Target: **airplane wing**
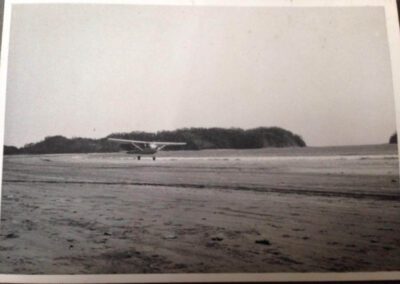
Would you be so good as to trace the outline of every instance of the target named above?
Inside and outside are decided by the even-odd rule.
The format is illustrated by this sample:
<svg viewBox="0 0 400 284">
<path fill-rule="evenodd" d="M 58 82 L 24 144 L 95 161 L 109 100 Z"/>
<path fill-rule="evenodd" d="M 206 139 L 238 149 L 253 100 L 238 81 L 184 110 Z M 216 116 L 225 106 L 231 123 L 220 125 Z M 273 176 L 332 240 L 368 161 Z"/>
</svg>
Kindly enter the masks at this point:
<svg viewBox="0 0 400 284">
<path fill-rule="evenodd" d="M 166 145 L 164 146 L 171 145 L 177 145 L 175 146 L 182 145 L 186 145 L 186 143 L 184 142 L 168 142 L 150 141 L 131 140 L 126 139 L 112 138 L 108 138 L 108 140 L 121 143 L 136 144 L 148 144 L 161 145 L 159 146 Z"/>
<path fill-rule="evenodd" d="M 108 140 L 124 144 L 128 144 L 132 145 L 136 148 L 141 151 L 143 151 L 143 149 L 139 146 L 137 144 L 142 141 L 129 140 L 125 139 L 112 138 L 108 138 Z"/>
<path fill-rule="evenodd" d="M 176 146 L 182 145 L 186 145 L 186 142 L 163 142 L 157 141 L 154 141 L 150 142 L 146 142 L 148 143 L 158 145 L 166 145 L 164 146 L 171 145 L 178 145 Z"/>
<path fill-rule="evenodd" d="M 134 140 L 123 139 L 115 138 L 108 138 L 108 140 L 116 142 L 130 144 L 135 143 L 144 144 L 148 144 L 149 142 Z"/>
</svg>

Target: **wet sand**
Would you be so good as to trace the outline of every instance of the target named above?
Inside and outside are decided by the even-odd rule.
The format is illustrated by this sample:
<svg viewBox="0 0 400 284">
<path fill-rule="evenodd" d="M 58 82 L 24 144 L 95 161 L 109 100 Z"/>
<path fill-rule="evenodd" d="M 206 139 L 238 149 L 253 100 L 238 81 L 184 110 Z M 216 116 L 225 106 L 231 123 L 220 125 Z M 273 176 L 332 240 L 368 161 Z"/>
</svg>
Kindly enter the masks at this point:
<svg viewBox="0 0 400 284">
<path fill-rule="evenodd" d="M 359 147 L 245 150 L 214 150 L 190 152 L 161 152 L 156 161 L 144 158 L 140 161 L 122 153 L 7 156 L 4 160 L 0 233 L 0 273 L 66 274 L 89 273 L 259 272 L 387 271 L 400 270 L 400 197 L 397 150 L 393 145 Z"/>
</svg>

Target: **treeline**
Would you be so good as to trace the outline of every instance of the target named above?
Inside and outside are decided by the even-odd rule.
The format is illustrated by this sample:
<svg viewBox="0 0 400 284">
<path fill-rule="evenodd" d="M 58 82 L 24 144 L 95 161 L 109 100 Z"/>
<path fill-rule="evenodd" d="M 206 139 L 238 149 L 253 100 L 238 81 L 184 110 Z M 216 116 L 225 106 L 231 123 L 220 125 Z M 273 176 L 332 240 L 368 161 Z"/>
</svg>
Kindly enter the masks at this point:
<svg viewBox="0 0 400 284">
<path fill-rule="evenodd" d="M 65 153 L 83 153 L 106 152 L 111 152 L 118 151 L 118 145 L 115 145 L 104 138 L 102 139 L 74 138 L 70 139 L 63 136 L 58 135 L 56 136 L 50 136 L 39 142 L 26 144 L 24 147 L 19 148 L 12 146 L 4 146 L 4 154 L 42 154 Z"/>
<path fill-rule="evenodd" d="M 56 136 L 46 137 L 44 140 L 37 143 L 31 143 L 19 148 L 12 146 L 4 146 L 4 154 L 39 154 L 62 153 L 84 153 L 107 152 L 116 152 L 121 150 L 120 145 L 106 139 L 110 137 L 136 140 L 155 141 L 165 141 L 186 142 L 186 146 L 170 146 L 164 150 L 178 150 L 225 149 L 247 149 L 269 147 L 303 147 L 307 145 L 300 136 L 281 128 L 275 127 L 261 127 L 259 128 L 245 130 L 238 128 L 187 128 L 170 131 L 161 131 L 154 133 L 144 132 L 114 133 L 102 139 L 74 138 L 70 139 L 62 136 Z"/>
</svg>

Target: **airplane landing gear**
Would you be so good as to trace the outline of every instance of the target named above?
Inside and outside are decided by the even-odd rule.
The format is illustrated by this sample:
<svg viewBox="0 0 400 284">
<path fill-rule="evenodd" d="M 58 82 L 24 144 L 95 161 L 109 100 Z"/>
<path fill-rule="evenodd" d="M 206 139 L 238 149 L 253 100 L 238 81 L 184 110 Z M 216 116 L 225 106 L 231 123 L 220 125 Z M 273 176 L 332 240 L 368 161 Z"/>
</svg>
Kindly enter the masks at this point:
<svg viewBox="0 0 400 284">
<path fill-rule="evenodd" d="M 152 158 L 154 162 L 156 159 L 156 157 L 154 156 Z"/>
<path fill-rule="evenodd" d="M 141 160 L 141 156 L 137 156 L 137 160 Z"/>
</svg>

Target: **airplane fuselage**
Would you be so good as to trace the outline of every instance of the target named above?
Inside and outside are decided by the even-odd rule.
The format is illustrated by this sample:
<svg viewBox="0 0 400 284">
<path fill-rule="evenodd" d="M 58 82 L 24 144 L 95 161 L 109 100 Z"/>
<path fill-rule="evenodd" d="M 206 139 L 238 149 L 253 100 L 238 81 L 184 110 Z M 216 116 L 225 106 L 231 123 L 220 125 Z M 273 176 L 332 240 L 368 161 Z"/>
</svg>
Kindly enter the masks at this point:
<svg viewBox="0 0 400 284">
<path fill-rule="evenodd" d="M 136 154 L 145 155 L 152 155 L 156 153 L 157 151 L 157 149 L 146 148 L 145 147 L 142 151 L 137 149 L 136 150 L 132 150 L 125 152 L 128 154 L 133 154 L 138 155 Z"/>
</svg>

